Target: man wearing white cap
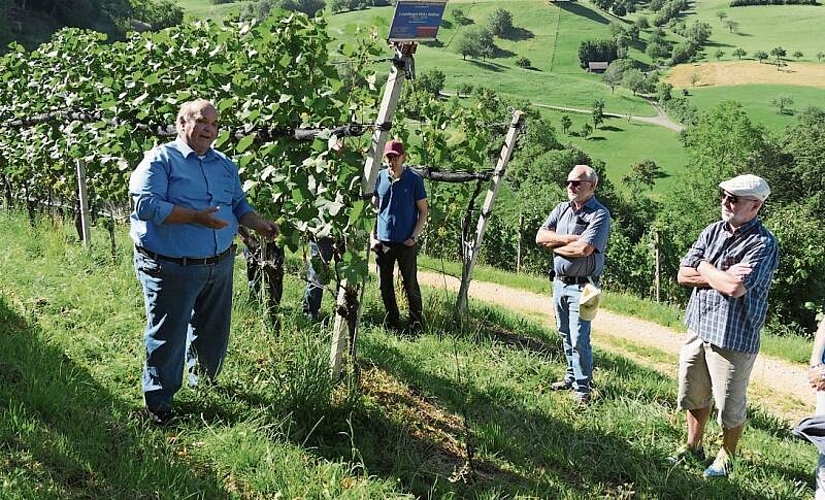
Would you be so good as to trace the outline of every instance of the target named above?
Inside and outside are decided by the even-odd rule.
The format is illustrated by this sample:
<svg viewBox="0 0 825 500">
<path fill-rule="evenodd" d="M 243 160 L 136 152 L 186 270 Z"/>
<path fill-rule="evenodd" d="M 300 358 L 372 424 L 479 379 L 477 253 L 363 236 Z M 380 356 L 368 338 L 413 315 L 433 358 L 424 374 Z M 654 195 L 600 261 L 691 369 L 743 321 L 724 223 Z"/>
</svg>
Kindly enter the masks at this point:
<svg viewBox="0 0 825 500">
<path fill-rule="evenodd" d="M 722 445 L 713 463 L 704 470 L 706 478 L 726 477 L 732 472 L 734 455 L 746 421 L 746 393 L 750 375 L 760 346 L 760 332 L 765 319 L 768 293 L 773 274 L 778 265 L 778 247 L 774 235 L 764 227 L 757 215 L 770 193 L 769 185 L 761 178 L 753 175 L 740 175 L 719 184 L 722 220 L 706 227 L 679 265 L 678 280 L 681 285 L 694 288 L 684 318 L 689 331 L 680 354 L 678 406 L 687 411 L 687 443 L 672 457 L 672 461 L 705 460 L 702 439 L 713 401 L 719 409 L 718 420 L 723 432 Z"/>
</svg>

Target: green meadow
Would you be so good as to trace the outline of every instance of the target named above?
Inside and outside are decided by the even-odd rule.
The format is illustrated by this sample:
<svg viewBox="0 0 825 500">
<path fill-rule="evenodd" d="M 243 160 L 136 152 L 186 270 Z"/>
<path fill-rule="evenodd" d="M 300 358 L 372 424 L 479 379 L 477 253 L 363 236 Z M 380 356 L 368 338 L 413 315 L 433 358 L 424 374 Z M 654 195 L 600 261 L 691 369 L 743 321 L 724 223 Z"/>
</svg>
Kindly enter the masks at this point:
<svg viewBox="0 0 825 500">
<path fill-rule="evenodd" d="M 750 85 L 740 85 L 732 87 L 697 87 L 690 90 L 690 101 L 700 109 L 706 109 L 724 100 L 729 100 L 733 99 L 741 103 L 752 121 L 759 123 L 776 132 L 780 132 L 796 122 L 795 114 L 810 106 L 822 107 L 825 103 L 825 89 L 798 86 L 763 84 L 754 84 Z M 784 114 L 779 114 L 778 108 L 769 103 L 780 96 L 787 96 L 793 98 L 793 103 Z"/>
<path fill-rule="evenodd" d="M 793 52 L 799 50 L 805 55 L 801 60 L 816 61 L 816 53 L 825 51 L 825 40 L 821 37 L 823 23 L 825 23 L 825 9 L 821 3 L 814 5 L 781 5 L 730 7 L 729 0 L 703 0 L 693 4 L 693 10 L 688 12 L 684 18 L 686 23 L 690 24 L 696 19 L 709 23 L 713 29 L 712 44 L 705 50 L 708 60 L 715 60 L 713 54 L 719 47 L 727 53 L 723 59 L 735 59 L 730 52 L 739 46 L 748 52 L 748 57 L 758 50 L 762 50 L 769 54 L 774 47 L 781 46 L 787 50 L 789 59 Z M 738 22 L 738 28 L 732 33 L 720 20 L 718 12 L 723 12 L 727 15 L 726 19 Z"/>
</svg>

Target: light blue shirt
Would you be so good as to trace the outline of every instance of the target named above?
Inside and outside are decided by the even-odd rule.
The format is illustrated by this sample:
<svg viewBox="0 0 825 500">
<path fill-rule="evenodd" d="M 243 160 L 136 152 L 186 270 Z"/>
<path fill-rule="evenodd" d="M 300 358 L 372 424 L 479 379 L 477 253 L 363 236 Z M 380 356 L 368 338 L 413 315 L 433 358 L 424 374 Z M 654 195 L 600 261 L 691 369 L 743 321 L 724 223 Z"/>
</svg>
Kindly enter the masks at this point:
<svg viewBox="0 0 825 500">
<path fill-rule="evenodd" d="M 129 190 L 133 205 L 133 210 L 130 216 L 130 234 L 135 244 L 148 250 L 169 257 L 212 257 L 228 249 L 237 233 L 239 220 L 253 209 L 248 203 L 242 189 L 237 166 L 226 156 L 210 148 L 202 158 L 181 139 L 158 146 L 146 153 L 144 158 L 132 174 L 129 183 Z M 225 228 L 216 230 L 197 224 L 164 223 L 174 206 L 197 210 L 218 206 L 214 216 L 229 222 Z"/>
<path fill-rule="evenodd" d="M 760 346 L 760 332 L 766 316 L 768 294 L 773 275 L 779 264 L 778 244 L 773 234 L 764 227 L 757 217 L 732 232 L 728 222 L 720 221 L 710 225 L 703 231 L 681 262 L 681 266 L 695 267 L 702 259 L 724 271 L 738 263 L 748 263 L 752 268 L 751 272 L 742 279 L 747 290 L 744 296 L 736 298 L 724 295 L 711 287 L 694 288 L 685 315 L 685 324 L 703 340 L 725 349 L 748 353 L 757 353 Z"/>
<path fill-rule="evenodd" d="M 593 196 L 585 202 L 580 210 L 576 211 L 572 202 L 562 202 L 553 209 L 541 229 L 553 231 L 559 235 L 580 235 L 579 241 L 588 243 L 594 247 L 593 253 L 588 256 L 576 258 L 563 256 L 557 253 L 554 254 L 554 271 L 557 276 L 586 277 L 600 277 L 604 268 L 604 256 L 611 226 L 610 211 Z"/>
</svg>

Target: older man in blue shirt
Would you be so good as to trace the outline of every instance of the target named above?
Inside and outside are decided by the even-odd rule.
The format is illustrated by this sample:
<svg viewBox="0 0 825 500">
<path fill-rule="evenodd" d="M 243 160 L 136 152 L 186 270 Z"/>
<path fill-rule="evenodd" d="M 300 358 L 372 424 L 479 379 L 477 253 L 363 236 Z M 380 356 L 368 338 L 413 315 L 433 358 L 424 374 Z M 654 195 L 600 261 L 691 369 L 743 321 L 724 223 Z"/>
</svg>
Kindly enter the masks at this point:
<svg viewBox="0 0 825 500">
<path fill-rule="evenodd" d="M 732 472 L 734 455 L 746 421 L 746 393 L 750 376 L 760 345 L 760 332 L 766 316 L 768 294 L 773 274 L 778 265 L 778 246 L 774 235 L 764 227 L 757 214 L 771 192 L 768 185 L 762 178 L 752 175 L 741 175 L 720 183 L 721 220 L 705 228 L 682 261 L 678 273 L 678 280 L 681 285 L 693 288 L 685 317 L 688 333 L 680 354 L 678 406 L 687 411 L 687 443 L 672 457 L 672 461 L 705 459 L 702 439 L 714 400 L 719 410 L 718 420 L 723 432 L 722 445 L 713 463 L 705 469 L 704 475 L 709 478 L 726 477 Z"/>
<path fill-rule="evenodd" d="M 569 201 L 560 203 L 553 209 L 545 222 L 537 232 L 536 243 L 553 251 L 553 301 L 558 331 L 562 337 L 567 366 L 564 378 L 550 385 L 552 390 L 572 390 L 576 403 L 585 404 L 589 402 L 593 367 L 591 341 L 590 343 L 591 322 L 580 317 L 580 303 L 583 287 L 590 282 L 597 284 L 604 268 L 604 257 L 611 223 L 609 210 L 596 199 L 595 190 L 598 183 L 598 174 L 592 167 L 585 165 L 576 165 L 567 176 L 566 186 Z"/>
<path fill-rule="evenodd" d="M 175 141 L 161 145 L 148 152 L 131 176 L 129 188 L 133 204 L 130 234 L 135 244 L 134 261 L 138 278 L 143 288 L 147 321 L 144 335 L 146 359 L 143 371 L 143 391 L 147 414 L 156 423 L 165 423 L 171 418 L 173 396 L 181 386 L 187 349 L 191 348 L 203 374 L 213 381 L 220 371 L 227 349 L 232 306 L 233 240 L 240 224 L 270 238 L 278 234 L 278 226 L 260 217 L 246 201 L 236 165 L 224 155 L 211 148 L 218 131 L 218 115 L 214 106 L 207 100 L 196 100 L 182 104 L 176 120 L 178 135 Z"/>
</svg>

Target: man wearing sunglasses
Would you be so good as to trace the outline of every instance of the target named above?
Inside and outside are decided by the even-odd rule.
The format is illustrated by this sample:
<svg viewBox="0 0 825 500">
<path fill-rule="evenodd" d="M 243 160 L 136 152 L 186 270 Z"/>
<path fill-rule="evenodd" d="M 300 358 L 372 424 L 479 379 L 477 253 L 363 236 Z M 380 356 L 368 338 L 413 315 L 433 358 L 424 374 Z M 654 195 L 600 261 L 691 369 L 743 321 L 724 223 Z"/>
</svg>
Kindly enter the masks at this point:
<svg viewBox="0 0 825 500">
<path fill-rule="evenodd" d="M 734 455 L 746 421 L 746 393 L 750 375 L 760 346 L 760 332 L 765 319 L 768 292 L 773 274 L 778 265 L 778 247 L 775 237 L 761 223 L 758 213 L 770 193 L 769 185 L 761 178 L 753 175 L 741 175 L 720 183 L 721 221 L 706 227 L 679 265 L 678 280 L 681 285 L 694 288 L 684 318 L 689 331 L 680 354 L 678 406 L 687 411 L 687 442 L 671 459 L 676 462 L 705 460 L 702 439 L 713 401 L 718 408 L 718 420 L 723 432 L 722 445 L 713 463 L 704 470 L 706 478 L 727 477 L 732 472 Z"/>
<path fill-rule="evenodd" d="M 567 364 L 564 378 L 550 385 L 552 390 L 572 390 L 575 403 L 584 404 L 590 402 L 590 395 L 593 363 L 590 339 L 591 321 L 582 319 L 579 314 L 579 304 L 584 286 L 591 281 L 597 284 L 604 267 L 604 254 L 610 230 L 610 212 L 595 198 L 595 190 L 598 183 L 598 173 L 588 165 L 576 165 L 567 176 L 566 186 L 569 201 L 558 204 L 538 231 L 536 237 L 537 244 L 553 251 L 553 300 L 557 327 L 562 338 Z"/>
</svg>

